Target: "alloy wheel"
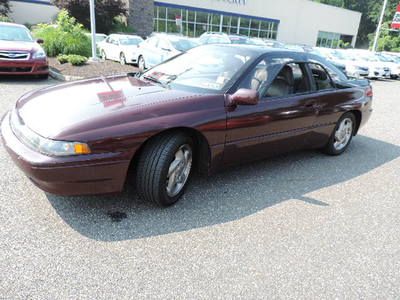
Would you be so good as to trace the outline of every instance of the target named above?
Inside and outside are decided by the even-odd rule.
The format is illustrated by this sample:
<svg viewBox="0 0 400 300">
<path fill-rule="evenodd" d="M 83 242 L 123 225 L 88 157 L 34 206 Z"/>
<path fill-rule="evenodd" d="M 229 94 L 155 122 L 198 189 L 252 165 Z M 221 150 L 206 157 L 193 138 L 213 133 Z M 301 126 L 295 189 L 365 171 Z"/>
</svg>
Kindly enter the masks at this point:
<svg viewBox="0 0 400 300">
<path fill-rule="evenodd" d="M 344 118 L 341 122 L 336 131 L 335 130 L 334 143 L 334 148 L 338 151 L 342 150 L 343 149 L 347 146 L 350 141 L 353 134 L 354 126 L 353 122 L 351 118 Z"/>
<path fill-rule="evenodd" d="M 192 165 L 192 148 L 187 144 L 181 146 L 175 154 L 175 158 L 171 163 L 169 167 L 168 172 L 166 183 L 166 187 L 167 193 L 169 197 L 173 197 L 177 195 L 181 192 L 185 185 L 189 177 Z"/>
</svg>

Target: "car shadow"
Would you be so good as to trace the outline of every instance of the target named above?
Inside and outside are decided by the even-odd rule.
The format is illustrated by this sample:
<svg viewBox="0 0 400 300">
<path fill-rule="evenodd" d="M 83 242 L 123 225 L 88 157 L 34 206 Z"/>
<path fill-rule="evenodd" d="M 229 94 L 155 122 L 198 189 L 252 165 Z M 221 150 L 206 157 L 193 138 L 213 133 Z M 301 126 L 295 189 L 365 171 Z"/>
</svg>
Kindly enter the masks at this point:
<svg viewBox="0 0 400 300">
<path fill-rule="evenodd" d="M 258 212 L 281 202 L 294 199 L 324 208 L 330 204 L 307 196 L 311 192 L 353 179 L 397 158 L 400 156 L 400 147 L 364 136 L 357 136 L 347 151 L 341 157 L 332 157 L 313 151 L 295 153 L 233 168 L 209 177 L 194 177 L 184 197 L 175 206 L 164 209 L 138 199 L 133 189 L 129 187 L 122 195 L 81 197 L 61 197 L 48 194 L 48 199 L 61 218 L 75 230 L 88 238 L 104 241 L 115 241 L 128 240 L 161 235 L 220 224 L 240 219 Z"/>
</svg>

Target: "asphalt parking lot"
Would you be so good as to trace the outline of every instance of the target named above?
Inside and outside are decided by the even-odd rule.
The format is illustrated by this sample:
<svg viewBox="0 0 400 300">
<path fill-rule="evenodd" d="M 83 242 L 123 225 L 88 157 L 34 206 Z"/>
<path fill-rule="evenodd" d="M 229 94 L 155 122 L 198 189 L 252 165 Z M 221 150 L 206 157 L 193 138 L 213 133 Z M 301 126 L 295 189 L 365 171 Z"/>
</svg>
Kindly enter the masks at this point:
<svg viewBox="0 0 400 300">
<path fill-rule="evenodd" d="M 375 95 L 374 113 L 370 121 L 355 139 L 346 153 L 340 157 L 329 157 L 314 151 L 296 153 L 261 162 L 234 168 L 209 178 L 195 177 L 184 198 L 176 205 L 167 209 L 161 209 L 138 200 L 133 189 L 129 188 L 121 195 L 94 197 L 60 197 L 46 194 L 35 187 L 13 164 L 0 143 L 0 299 L 122 299 L 126 298 L 189 299 L 243 298 L 248 299 L 275 298 L 351 298 L 378 299 L 399 298 L 400 291 L 400 81 L 377 81 L 373 83 Z M 24 92 L 58 82 L 50 81 L 4 79 L 0 81 L 0 114 L 3 115 Z"/>
</svg>

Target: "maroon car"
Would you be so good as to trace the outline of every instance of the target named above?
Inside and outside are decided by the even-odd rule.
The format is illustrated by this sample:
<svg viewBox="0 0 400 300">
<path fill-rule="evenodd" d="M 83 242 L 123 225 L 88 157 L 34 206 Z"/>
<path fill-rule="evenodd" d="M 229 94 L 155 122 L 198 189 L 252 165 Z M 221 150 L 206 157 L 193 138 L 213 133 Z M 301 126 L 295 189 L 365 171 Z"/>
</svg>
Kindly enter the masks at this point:
<svg viewBox="0 0 400 300">
<path fill-rule="evenodd" d="M 38 42 L 42 42 L 41 40 L 35 41 L 30 34 L 29 30 L 25 26 L 17 24 L 0 22 L 0 75 L 36 75 L 40 77 L 47 78 L 49 72 L 48 67 L 48 63 L 46 55 L 44 51 Z"/>
<path fill-rule="evenodd" d="M 267 49 L 255 46 L 210 45 L 198 47 L 161 64 L 142 74 L 90 79 L 55 86 L 28 93 L 20 98 L 13 109 L 2 119 L 1 130 L 4 143 L 14 161 L 36 185 L 47 192 L 64 195 L 98 194 L 122 191 L 130 168 L 134 171 L 137 190 L 141 197 L 164 206 L 173 204 L 180 198 L 194 169 L 207 174 L 230 165 L 264 158 L 285 152 L 308 148 L 321 149 L 331 155 L 338 155 L 344 152 L 362 125 L 366 123 L 371 113 L 372 91 L 370 86 L 361 87 L 352 83 L 331 64 L 312 54 Z"/>
</svg>

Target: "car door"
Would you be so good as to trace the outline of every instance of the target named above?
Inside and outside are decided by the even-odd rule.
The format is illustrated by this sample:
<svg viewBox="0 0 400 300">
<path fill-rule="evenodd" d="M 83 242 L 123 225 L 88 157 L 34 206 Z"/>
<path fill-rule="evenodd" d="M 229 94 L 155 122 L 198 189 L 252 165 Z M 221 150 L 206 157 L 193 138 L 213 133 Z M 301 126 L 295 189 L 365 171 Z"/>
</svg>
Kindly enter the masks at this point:
<svg viewBox="0 0 400 300">
<path fill-rule="evenodd" d="M 159 38 L 155 36 L 146 40 L 146 44 L 145 48 L 143 52 L 143 55 L 145 59 L 147 67 L 152 67 L 157 64 L 158 64 L 159 56 L 157 46 L 159 39 Z"/>
<path fill-rule="evenodd" d="M 119 39 L 118 37 L 114 37 L 113 39 L 112 52 L 112 56 L 114 60 L 119 60 L 120 48 L 120 44 Z"/>
<path fill-rule="evenodd" d="M 307 140 L 316 118 L 315 101 L 315 95 L 311 89 L 310 77 L 304 63 L 292 63 L 284 65 L 277 75 L 264 90 L 260 89 L 268 79 L 267 62 L 263 60 L 250 72 L 248 76 L 239 86 L 260 91 L 260 100 L 258 104 L 253 106 L 239 106 L 229 109 L 227 116 L 227 136 L 224 157 L 224 163 L 228 165 L 240 161 L 249 161 L 307 147 Z"/>
<path fill-rule="evenodd" d="M 111 53 L 113 44 L 112 45 L 112 40 L 113 40 L 112 36 L 108 36 L 104 42 L 102 49 L 106 55 L 106 56 L 108 59 L 112 59 Z"/>
<path fill-rule="evenodd" d="M 352 102 L 356 99 L 363 97 L 364 92 L 360 89 L 349 88 L 341 89 L 336 88 L 334 81 L 332 80 L 332 76 L 335 76 L 334 72 L 328 68 L 317 62 L 307 64 L 308 71 L 311 75 L 312 79 L 312 88 L 315 92 L 315 98 L 316 117 L 312 133 L 309 139 L 310 146 L 316 148 L 322 147 L 326 145 L 339 119 L 344 112 L 341 108 L 346 105 L 346 102 Z"/>
</svg>

